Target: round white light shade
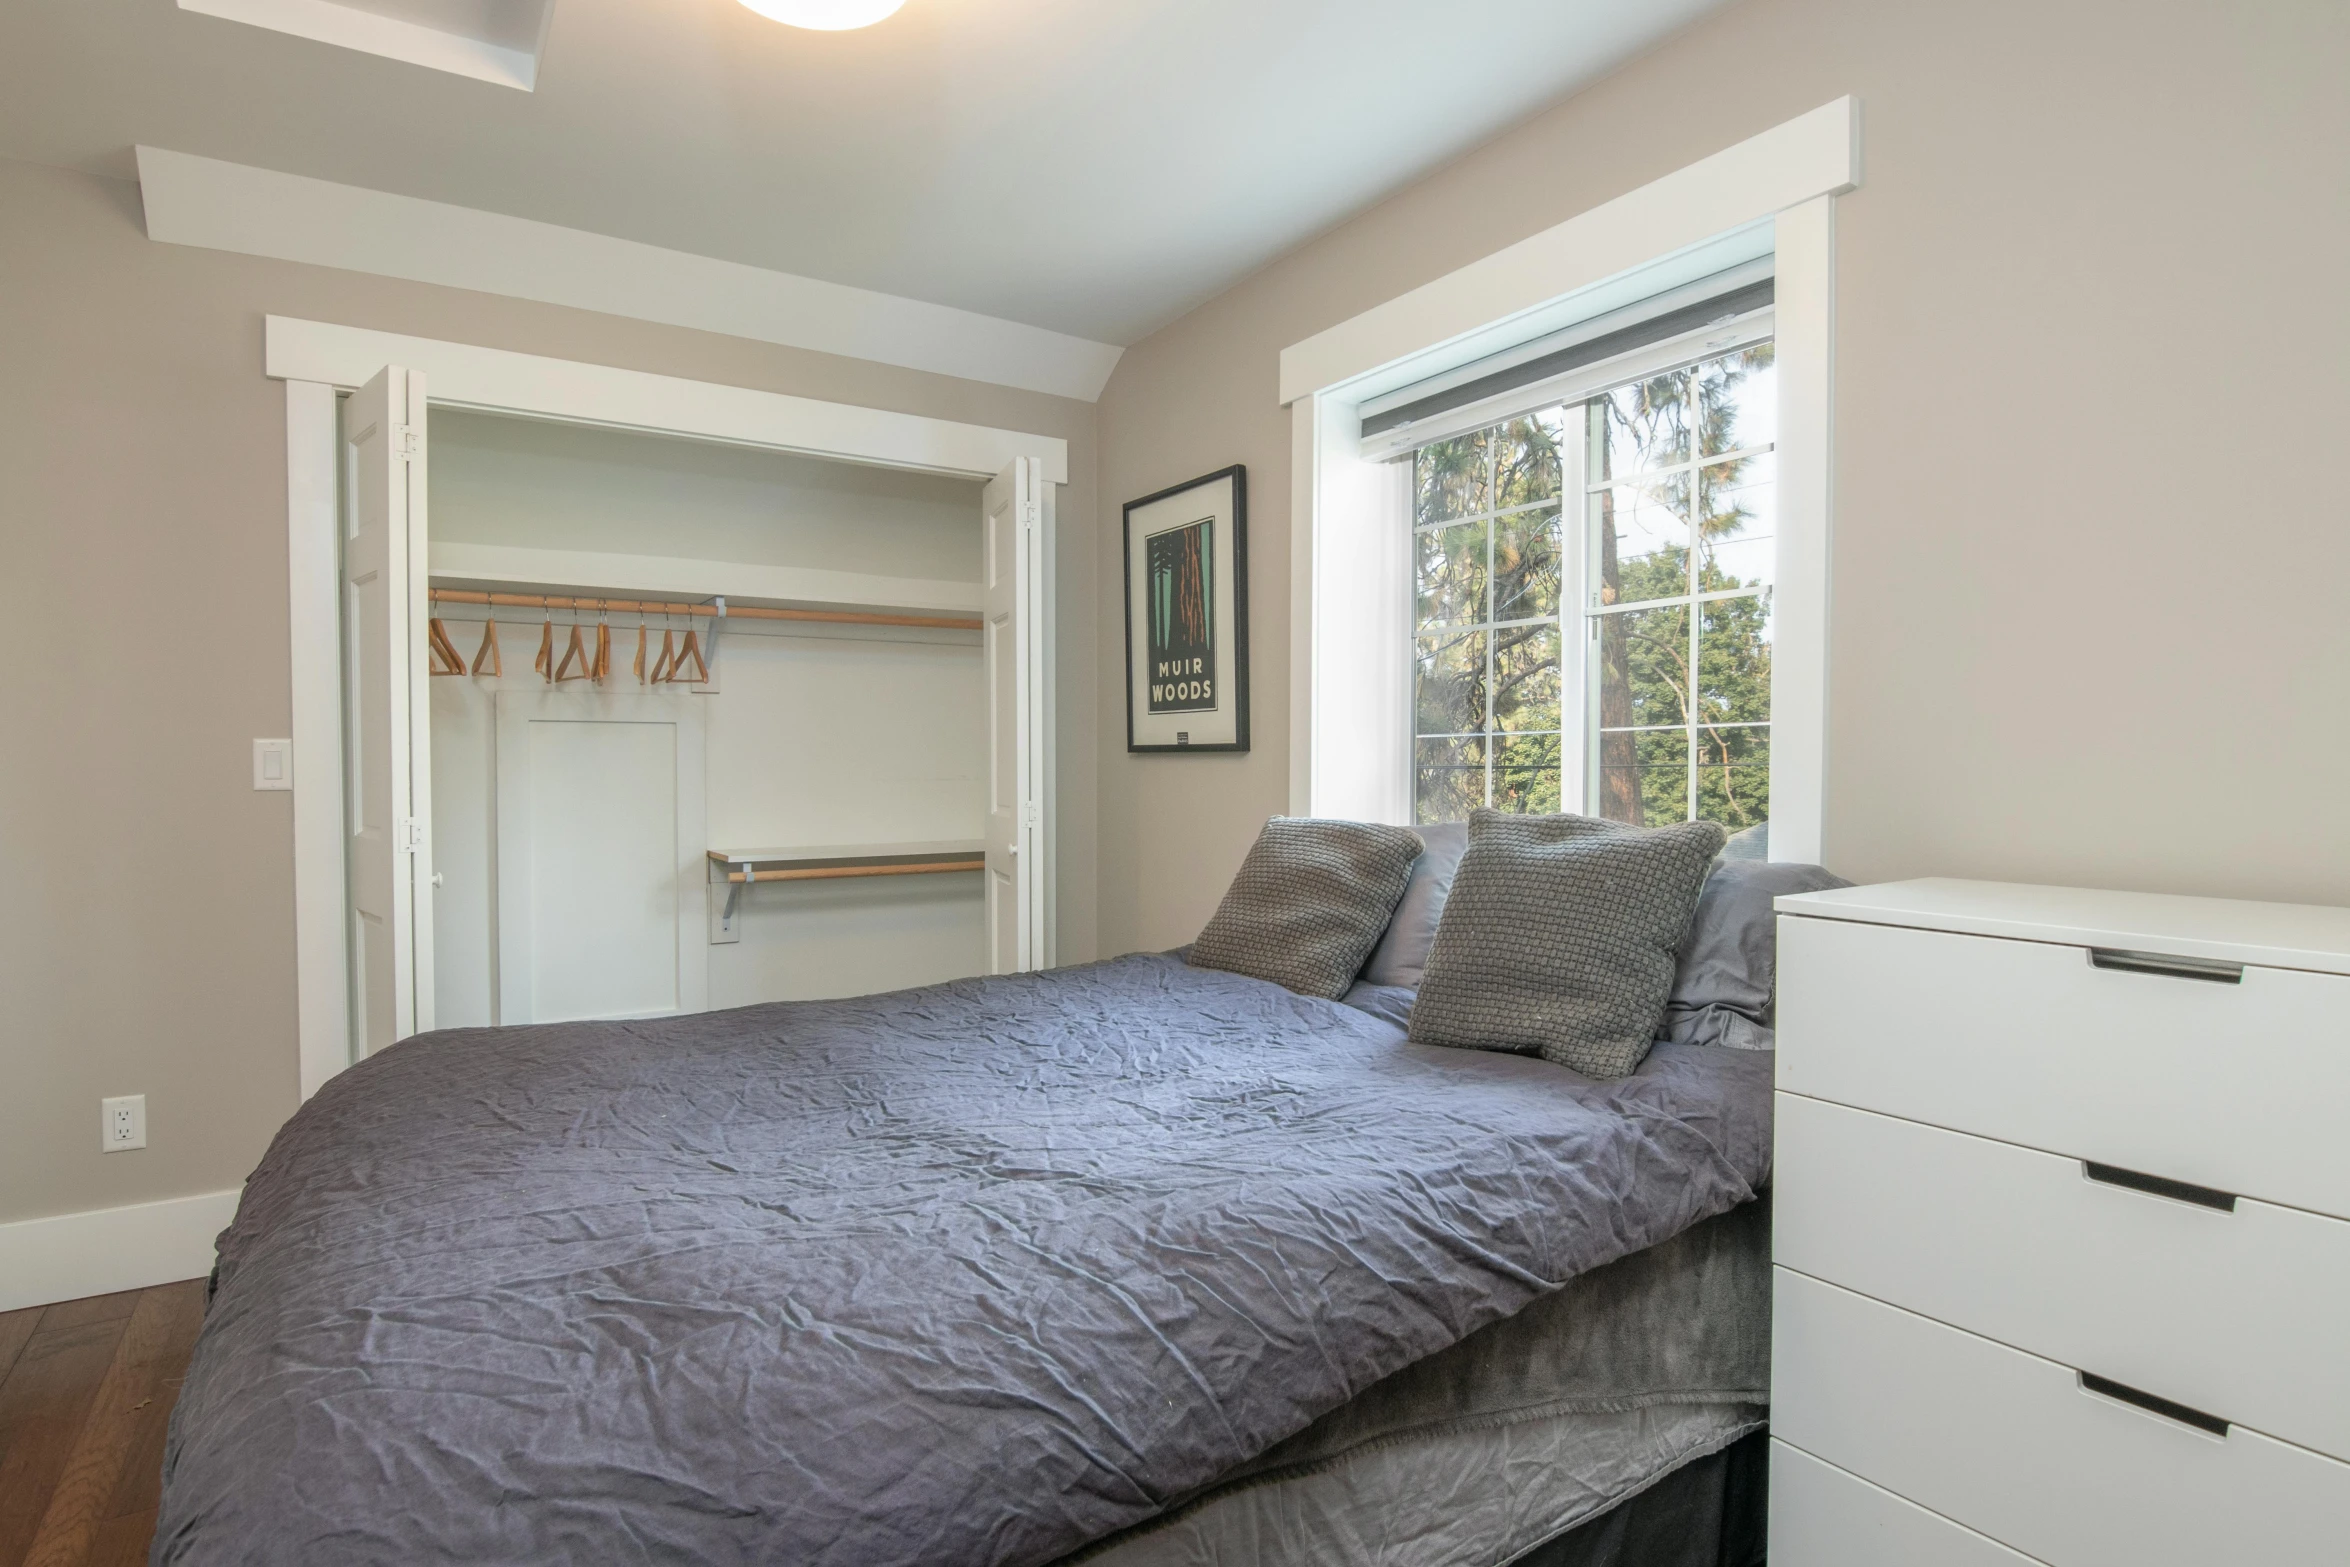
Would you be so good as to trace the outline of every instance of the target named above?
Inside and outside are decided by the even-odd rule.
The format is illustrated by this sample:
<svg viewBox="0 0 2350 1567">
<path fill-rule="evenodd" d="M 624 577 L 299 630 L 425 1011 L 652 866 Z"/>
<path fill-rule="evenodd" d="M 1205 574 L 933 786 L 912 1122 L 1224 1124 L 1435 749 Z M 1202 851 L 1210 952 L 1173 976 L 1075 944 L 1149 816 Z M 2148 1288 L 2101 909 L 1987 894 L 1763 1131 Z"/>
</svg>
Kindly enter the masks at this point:
<svg viewBox="0 0 2350 1567">
<path fill-rule="evenodd" d="M 838 31 L 856 29 L 880 22 L 901 8 L 906 0 L 740 0 L 746 7 L 775 21 L 805 29 Z"/>
</svg>

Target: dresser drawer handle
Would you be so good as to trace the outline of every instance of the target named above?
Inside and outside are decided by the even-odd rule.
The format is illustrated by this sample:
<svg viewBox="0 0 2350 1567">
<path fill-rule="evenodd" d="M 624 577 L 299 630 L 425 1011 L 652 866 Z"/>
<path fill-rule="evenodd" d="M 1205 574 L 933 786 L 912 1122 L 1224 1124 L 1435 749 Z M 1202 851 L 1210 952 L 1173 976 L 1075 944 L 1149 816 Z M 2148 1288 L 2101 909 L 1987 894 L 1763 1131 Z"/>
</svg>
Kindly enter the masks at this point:
<svg viewBox="0 0 2350 1567">
<path fill-rule="evenodd" d="M 2177 1180 L 2090 1161 L 2083 1161 L 2083 1167 L 2088 1180 L 2203 1206 L 2222 1212 L 2233 1213 L 2237 1199 L 2234 1194 Z"/>
<path fill-rule="evenodd" d="M 2243 964 L 2116 949 L 2090 948 L 2089 959 L 2095 968 L 2239 985 L 2243 977 Z"/>
<path fill-rule="evenodd" d="M 2232 1423 L 2213 1415 L 2086 1371 L 2078 1372 L 2079 1386 L 2085 1391 L 2131 1405 L 2153 1414 L 2224 1439 L 2229 1435 Z"/>
</svg>

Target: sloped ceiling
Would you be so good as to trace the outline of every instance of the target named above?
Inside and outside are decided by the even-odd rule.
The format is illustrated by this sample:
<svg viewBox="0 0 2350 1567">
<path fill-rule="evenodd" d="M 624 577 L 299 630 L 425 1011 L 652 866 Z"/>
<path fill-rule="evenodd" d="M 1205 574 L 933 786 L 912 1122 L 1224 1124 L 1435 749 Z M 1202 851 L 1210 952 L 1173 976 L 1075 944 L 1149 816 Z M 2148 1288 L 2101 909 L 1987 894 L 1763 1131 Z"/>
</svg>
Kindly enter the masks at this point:
<svg viewBox="0 0 2350 1567">
<path fill-rule="evenodd" d="M 1131 342 L 1303 239 L 1593 79 L 1715 5 L 1718 0 L 913 0 L 893 19 L 865 31 L 829 35 L 777 26 L 730 0 L 556 0 L 534 91 L 526 93 L 179 9 L 168 0 L 14 0 L 0 8 L 0 155 L 127 176 L 138 143 L 474 207 L 982 312 L 1114 343 Z"/>
</svg>

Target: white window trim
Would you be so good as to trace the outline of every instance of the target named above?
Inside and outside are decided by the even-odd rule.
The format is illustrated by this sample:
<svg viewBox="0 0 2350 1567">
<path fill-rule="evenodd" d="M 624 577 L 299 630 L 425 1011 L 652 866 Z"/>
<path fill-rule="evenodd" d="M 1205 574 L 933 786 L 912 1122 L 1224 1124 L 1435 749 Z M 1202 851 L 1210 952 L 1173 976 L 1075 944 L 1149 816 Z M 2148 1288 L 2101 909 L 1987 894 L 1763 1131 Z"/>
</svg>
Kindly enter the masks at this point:
<svg viewBox="0 0 2350 1567">
<path fill-rule="evenodd" d="M 1778 560 L 1775 568 L 1771 858 L 1815 862 L 1821 857 L 1825 797 L 1834 291 L 1833 196 L 1859 184 L 1857 102 L 1847 97 L 1792 120 L 1291 346 L 1281 354 L 1282 398 L 1292 407 L 1291 812 L 1408 823 L 1408 768 L 1394 763 L 1409 747 L 1408 506 L 1389 468 L 1362 455 L 1359 408 L 1364 399 L 1437 374 L 1679 283 L 1739 252 L 1774 256 L 1778 397 Z M 1380 579 L 1378 561 L 1393 562 L 1394 584 Z"/>
<path fill-rule="evenodd" d="M 272 316 L 265 318 L 264 375 L 285 382 L 286 402 L 298 1051 L 300 1093 L 304 1099 L 351 1062 L 344 815 L 344 693 L 342 684 L 338 394 L 360 386 L 386 363 L 425 371 L 432 404 L 782 450 L 834 460 L 985 479 L 1022 455 L 1039 459 L 1047 483 L 1067 483 L 1068 447 L 1062 438 L 348 326 Z M 1056 663 L 1054 508 L 1046 507 L 1040 604 L 1046 682 L 1041 696 L 1046 966 L 1051 964 L 1057 913 L 1051 868 L 1057 821 L 1053 668 Z"/>
</svg>

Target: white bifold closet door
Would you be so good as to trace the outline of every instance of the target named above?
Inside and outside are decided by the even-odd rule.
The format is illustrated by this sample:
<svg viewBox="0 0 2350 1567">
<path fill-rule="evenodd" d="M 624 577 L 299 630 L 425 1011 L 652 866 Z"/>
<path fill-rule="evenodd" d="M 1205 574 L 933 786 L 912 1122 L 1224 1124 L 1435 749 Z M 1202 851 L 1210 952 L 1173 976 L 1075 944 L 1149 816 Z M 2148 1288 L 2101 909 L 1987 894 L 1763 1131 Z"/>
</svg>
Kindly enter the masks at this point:
<svg viewBox="0 0 2350 1567">
<path fill-rule="evenodd" d="M 1047 961 L 1042 806 L 1044 779 L 1044 654 L 1039 612 L 1043 580 L 1042 543 L 1052 493 L 1038 458 L 1020 457 L 987 485 L 984 497 L 983 633 L 989 712 L 985 856 L 986 914 L 989 972 L 1012 973 L 1040 967 Z"/>
<path fill-rule="evenodd" d="M 354 1053 L 364 1055 L 433 1026 L 433 914 L 429 848 L 430 774 L 426 632 L 426 394 L 423 374 L 387 366 L 351 397 L 344 411 L 343 457 L 347 494 L 343 572 L 349 799 L 347 805 Z"/>
</svg>

